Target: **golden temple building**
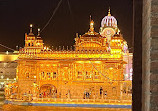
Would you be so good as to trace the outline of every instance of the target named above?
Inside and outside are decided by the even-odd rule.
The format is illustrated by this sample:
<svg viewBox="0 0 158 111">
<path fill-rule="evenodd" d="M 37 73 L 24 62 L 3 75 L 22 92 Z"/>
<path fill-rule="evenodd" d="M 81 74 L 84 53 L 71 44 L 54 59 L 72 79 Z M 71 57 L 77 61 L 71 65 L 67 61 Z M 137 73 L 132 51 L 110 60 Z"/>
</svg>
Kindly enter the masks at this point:
<svg viewBox="0 0 158 111">
<path fill-rule="evenodd" d="M 32 25 L 30 25 L 30 33 L 25 35 L 25 44 L 24 48 L 20 49 L 18 58 L 17 63 L 16 82 L 11 84 L 6 85 L 5 92 L 6 99 L 11 100 L 23 100 L 32 102 L 51 101 L 81 102 L 82 103 L 91 101 L 92 102 L 97 102 L 104 103 L 108 100 L 112 102 L 119 102 L 123 100 L 127 103 L 131 104 L 131 81 L 125 79 L 124 71 L 124 67 L 127 63 L 124 58 L 125 54 L 127 60 L 128 58 L 129 52 L 127 43 L 124 39 L 119 29 L 117 24 L 117 20 L 112 16 L 109 9 L 108 15 L 103 18 L 101 22 L 101 27 L 99 33 L 95 32 L 94 27 L 94 21 L 90 19 L 90 26 L 89 31 L 82 35 L 76 34 L 74 50 L 68 50 L 63 48 L 60 50 L 56 50 L 50 49 L 44 46 L 44 43 L 40 35 L 40 29 L 38 29 L 38 34 L 39 35 L 35 36 L 32 31 Z"/>
</svg>

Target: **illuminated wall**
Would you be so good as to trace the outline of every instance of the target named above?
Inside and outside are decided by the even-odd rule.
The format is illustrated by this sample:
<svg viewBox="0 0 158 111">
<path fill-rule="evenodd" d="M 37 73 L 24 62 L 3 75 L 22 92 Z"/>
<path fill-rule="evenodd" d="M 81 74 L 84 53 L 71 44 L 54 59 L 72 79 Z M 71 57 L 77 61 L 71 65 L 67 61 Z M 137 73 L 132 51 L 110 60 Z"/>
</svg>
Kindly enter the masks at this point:
<svg viewBox="0 0 158 111">
<path fill-rule="evenodd" d="M 111 15 L 109 10 L 108 15 L 103 18 L 102 23 L 100 30 L 100 34 L 94 31 L 94 22 L 92 19 L 90 22 L 90 26 L 89 31 L 82 35 L 76 34 L 74 50 L 66 50 L 64 49 L 56 51 L 44 46 L 43 40 L 40 36 L 40 30 L 38 30 L 38 36 L 34 35 L 32 31 L 32 24 L 30 27 L 30 33 L 25 35 L 25 47 L 19 50 L 19 53 L 17 61 L 18 64 L 16 72 L 17 74 L 16 78 L 17 82 L 18 99 L 22 99 L 24 94 L 33 94 L 33 97 L 39 98 L 41 94 L 50 93 L 51 97 L 52 97 L 55 91 L 56 98 L 66 98 L 67 93 L 71 94 L 71 98 L 76 99 L 83 99 L 83 94 L 91 93 L 92 94 L 90 98 L 94 99 L 100 99 L 102 98 L 99 91 L 102 87 L 104 93 L 108 93 L 109 98 L 121 99 L 122 95 L 123 88 L 128 85 L 129 87 L 125 88 L 125 90 L 130 90 L 132 84 L 124 84 L 124 80 L 129 80 L 125 77 L 124 73 L 130 73 L 125 69 L 130 70 L 126 68 L 132 62 L 127 60 L 131 57 L 129 52 L 127 43 L 124 39 L 117 26 L 117 22 L 115 18 Z"/>
</svg>

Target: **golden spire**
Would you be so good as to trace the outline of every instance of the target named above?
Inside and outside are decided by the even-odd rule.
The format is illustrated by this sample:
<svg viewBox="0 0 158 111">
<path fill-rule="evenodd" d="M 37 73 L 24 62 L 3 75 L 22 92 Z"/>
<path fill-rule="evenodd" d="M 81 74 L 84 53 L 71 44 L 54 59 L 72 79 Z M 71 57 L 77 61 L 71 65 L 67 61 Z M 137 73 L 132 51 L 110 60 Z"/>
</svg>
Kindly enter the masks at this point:
<svg viewBox="0 0 158 111">
<path fill-rule="evenodd" d="M 40 28 L 38 28 L 38 36 L 40 36 Z"/>
<path fill-rule="evenodd" d="M 110 6 L 109 8 L 108 12 L 108 16 L 111 16 L 110 10 Z"/>
<path fill-rule="evenodd" d="M 94 22 L 95 21 L 91 20 L 90 25 L 90 31 L 93 32 L 94 30 Z"/>
<path fill-rule="evenodd" d="M 94 32 L 94 22 L 91 18 L 91 14 L 90 16 L 90 32 Z"/>
<path fill-rule="evenodd" d="M 33 25 L 31 23 L 30 25 L 30 33 L 32 33 L 32 29 Z"/>
<path fill-rule="evenodd" d="M 29 35 L 31 36 L 35 35 L 33 33 L 33 28 L 32 30 L 33 25 L 31 23 L 30 25 L 30 31 Z"/>
<path fill-rule="evenodd" d="M 84 36 L 97 35 L 99 34 L 95 32 L 94 29 L 94 22 L 91 18 L 91 15 L 90 18 L 90 27 L 88 32 L 83 35 Z M 80 35 L 80 37 L 81 37 L 81 36 Z"/>
<path fill-rule="evenodd" d="M 90 17 L 90 22 L 92 19 L 91 18 L 91 14 Z"/>
<path fill-rule="evenodd" d="M 120 34 L 120 30 L 118 28 L 117 34 Z"/>
<path fill-rule="evenodd" d="M 78 38 L 78 33 L 76 33 L 76 38 Z"/>
</svg>

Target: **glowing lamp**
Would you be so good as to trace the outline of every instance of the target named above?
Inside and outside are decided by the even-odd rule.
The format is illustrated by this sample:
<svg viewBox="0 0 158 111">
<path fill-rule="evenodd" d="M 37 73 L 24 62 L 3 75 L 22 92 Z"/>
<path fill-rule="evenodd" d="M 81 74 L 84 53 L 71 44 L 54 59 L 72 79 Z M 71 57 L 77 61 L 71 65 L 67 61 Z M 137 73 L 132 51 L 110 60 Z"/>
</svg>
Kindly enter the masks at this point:
<svg viewBox="0 0 158 111">
<path fill-rule="evenodd" d="M 6 51 L 6 55 L 7 54 L 10 52 Z"/>
<path fill-rule="evenodd" d="M 31 23 L 30 25 L 31 29 L 33 26 Z"/>
<path fill-rule="evenodd" d="M 111 67 L 108 69 L 112 70 L 114 68 Z"/>
<path fill-rule="evenodd" d="M 1 78 L 2 79 L 5 77 L 2 75 Z"/>
</svg>

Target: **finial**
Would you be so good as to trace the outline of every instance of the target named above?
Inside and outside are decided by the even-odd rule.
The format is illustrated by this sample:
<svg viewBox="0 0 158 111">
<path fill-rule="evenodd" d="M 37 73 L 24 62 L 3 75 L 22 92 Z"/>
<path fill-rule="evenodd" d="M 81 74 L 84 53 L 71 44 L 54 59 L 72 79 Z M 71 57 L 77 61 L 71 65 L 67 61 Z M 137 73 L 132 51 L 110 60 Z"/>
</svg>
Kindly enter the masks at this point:
<svg viewBox="0 0 158 111">
<path fill-rule="evenodd" d="M 90 22 L 92 19 L 91 14 L 90 16 Z"/>
<path fill-rule="evenodd" d="M 64 51 L 64 47 L 63 45 L 63 49 Z"/>
<path fill-rule="evenodd" d="M 59 46 L 59 51 L 61 51 L 61 46 Z"/>
<path fill-rule="evenodd" d="M 110 6 L 109 8 L 108 12 L 108 16 L 111 16 L 110 10 Z"/>
<path fill-rule="evenodd" d="M 76 38 L 78 38 L 78 33 L 76 33 Z"/>
<path fill-rule="evenodd" d="M 93 32 L 94 30 L 94 20 L 93 22 L 92 18 L 90 14 L 90 32 Z"/>
<path fill-rule="evenodd" d="M 34 25 L 30 24 L 30 28 L 34 27 L 32 26 Z"/>
<path fill-rule="evenodd" d="M 94 30 L 94 21 L 92 19 L 90 22 L 90 31 L 93 32 Z"/>
<path fill-rule="evenodd" d="M 30 33 L 32 33 L 32 29 L 33 25 L 31 23 L 30 25 Z"/>
<path fill-rule="evenodd" d="M 70 50 L 72 51 L 72 45 Z"/>
<path fill-rule="evenodd" d="M 40 34 L 40 28 L 38 28 L 38 37 Z"/>
<path fill-rule="evenodd" d="M 120 34 L 120 31 L 119 28 L 117 34 Z"/>
<path fill-rule="evenodd" d="M 67 47 L 67 52 L 68 50 L 68 45 Z"/>
<path fill-rule="evenodd" d="M 16 47 L 16 50 L 18 50 L 18 44 Z"/>
</svg>

